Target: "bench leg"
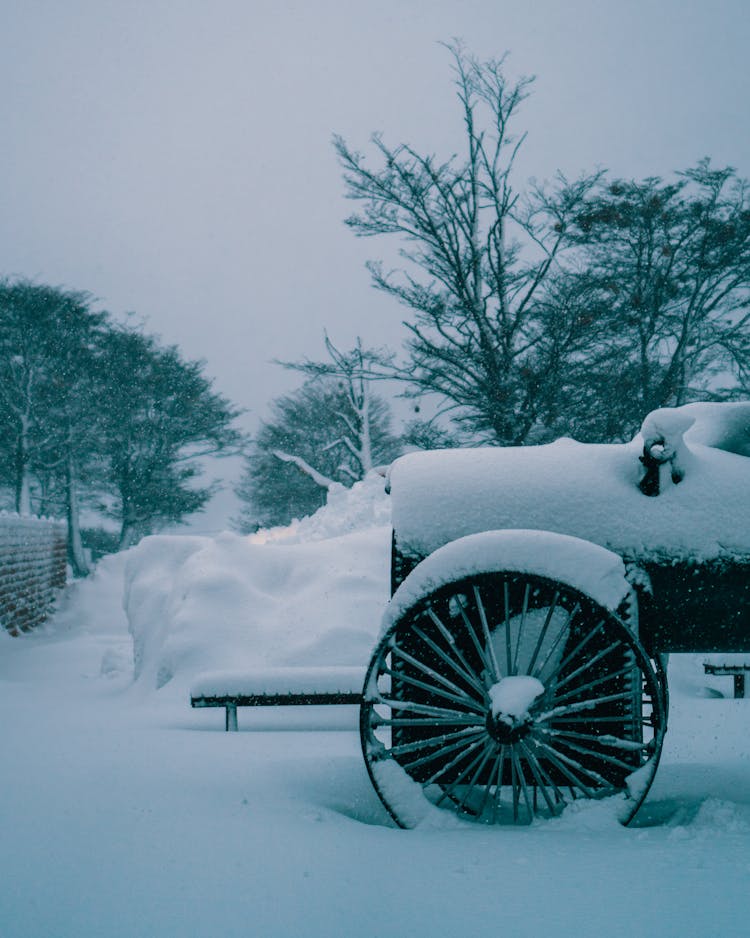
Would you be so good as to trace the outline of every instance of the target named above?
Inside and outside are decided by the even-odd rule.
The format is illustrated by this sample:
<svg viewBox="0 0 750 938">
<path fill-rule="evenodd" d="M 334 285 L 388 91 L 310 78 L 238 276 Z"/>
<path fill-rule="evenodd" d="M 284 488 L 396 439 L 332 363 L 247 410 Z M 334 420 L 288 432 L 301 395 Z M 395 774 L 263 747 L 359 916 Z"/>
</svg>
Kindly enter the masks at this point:
<svg viewBox="0 0 750 938">
<path fill-rule="evenodd" d="M 745 697 L 745 674 L 734 674 L 734 699 L 741 699 Z"/>
<path fill-rule="evenodd" d="M 237 706 L 232 704 L 226 704 L 226 712 L 225 727 L 226 731 L 238 731 L 237 714 Z"/>
</svg>

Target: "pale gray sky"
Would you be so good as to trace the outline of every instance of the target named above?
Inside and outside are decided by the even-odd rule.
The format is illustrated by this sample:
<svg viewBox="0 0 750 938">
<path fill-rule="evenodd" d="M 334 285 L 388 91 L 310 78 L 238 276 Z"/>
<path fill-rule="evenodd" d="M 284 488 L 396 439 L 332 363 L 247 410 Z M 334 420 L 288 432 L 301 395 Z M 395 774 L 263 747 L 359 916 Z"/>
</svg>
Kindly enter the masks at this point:
<svg viewBox="0 0 750 938">
<path fill-rule="evenodd" d="M 509 72 L 539 76 L 518 126 L 530 132 L 519 167 L 522 176 L 551 176 L 557 168 L 571 174 L 601 166 L 632 176 L 670 173 L 707 155 L 750 176 L 750 129 L 747 116 L 750 7 L 745 0 L 381 0 L 376 3 L 348 0 L 0 0 L 0 272 L 91 291 L 116 315 L 133 310 L 167 341 L 179 344 L 189 357 L 203 357 L 221 392 L 261 417 L 270 398 L 293 387 L 299 379 L 270 363 L 271 359 L 321 355 L 324 326 L 338 344 L 347 345 L 360 333 L 367 343 L 400 345 L 402 310 L 370 288 L 363 260 L 379 253 L 377 241 L 356 241 L 341 223 L 348 210 L 330 142 L 334 131 L 364 150 L 371 130 L 380 130 L 393 142 L 406 138 L 430 150 L 451 152 L 462 144 L 448 55 L 437 43 L 458 36 L 480 57 L 510 51 Z"/>
</svg>

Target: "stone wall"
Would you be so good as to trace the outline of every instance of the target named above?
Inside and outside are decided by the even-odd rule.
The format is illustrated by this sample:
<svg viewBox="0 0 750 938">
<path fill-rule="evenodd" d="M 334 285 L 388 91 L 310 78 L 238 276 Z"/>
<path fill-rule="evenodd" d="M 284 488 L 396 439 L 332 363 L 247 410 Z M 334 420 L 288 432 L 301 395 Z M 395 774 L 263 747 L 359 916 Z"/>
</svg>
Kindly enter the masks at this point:
<svg viewBox="0 0 750 938">
<path fill-rule="evenodd" d="M 52 609 L 57 591 L 66 585 L 66 528 L 64 522 L 26 517 L 0 512 L 0 626 L 14 636 L 32 630 L 46 619 Z"/>
</svg>

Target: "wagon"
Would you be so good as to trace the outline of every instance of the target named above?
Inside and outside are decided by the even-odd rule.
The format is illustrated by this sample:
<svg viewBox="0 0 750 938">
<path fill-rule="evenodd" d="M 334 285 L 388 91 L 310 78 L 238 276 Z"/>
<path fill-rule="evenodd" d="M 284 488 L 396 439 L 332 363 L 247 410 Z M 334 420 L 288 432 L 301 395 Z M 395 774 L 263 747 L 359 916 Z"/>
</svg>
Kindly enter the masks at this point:
<svg viewBox="0 0 750 938">
<path fill-rule="evenodd" d="M 393 518 L 392 595 L 366 677 L 360 716 L 361 745 L 371 781 L 386 808 L 399 826 L 410 827 L 427 819 L 465 819 L 488 824 L 517 824 L 560 814 L 572 801 L 607 798 L 622 823 L 629 823 L 646 796 L 660 759 L 667 723 L 668 702 L 665 657 L 669 652 L 750 652 L 750 403 L 688 405 L 649 414 L 637 439 L 627 444 L 583 444 L 568 439 L 541 446 L 417 452 L 396 460 L 389 474 Z"/>
</svg>

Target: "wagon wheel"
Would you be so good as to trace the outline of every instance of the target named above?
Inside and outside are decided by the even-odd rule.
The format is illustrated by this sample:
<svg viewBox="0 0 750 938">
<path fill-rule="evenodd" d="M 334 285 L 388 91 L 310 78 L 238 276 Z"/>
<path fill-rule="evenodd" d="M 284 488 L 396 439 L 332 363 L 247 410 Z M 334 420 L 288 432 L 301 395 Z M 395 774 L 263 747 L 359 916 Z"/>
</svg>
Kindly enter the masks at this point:
<svg viewBox="0 0 750 938">
<path fill-rule="evenodd" d="M 396 620 L 377 646 L 370 664 L 360 718 L 362 748 L 370 777 L 387 810 L 401 827 L 410 827 L 433 805 L 483 823 L 528 823 L 532 818 L 557 816 L 571 801 L 619 795 L 617 813 L 623 824 L 631 820 L 648 792 L 660 756 L 665 725 L 662 693 L 655 671 L 636 637 L 617 615 L 573 587 L 537 575 L 512 572 L 470 575 L 422 596 Z"/>
</svg>

